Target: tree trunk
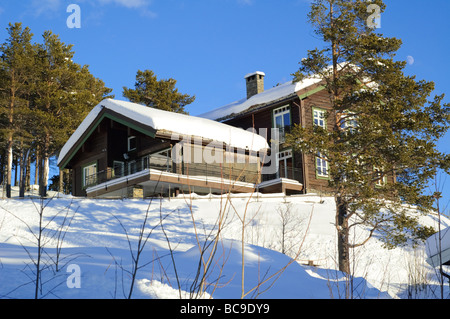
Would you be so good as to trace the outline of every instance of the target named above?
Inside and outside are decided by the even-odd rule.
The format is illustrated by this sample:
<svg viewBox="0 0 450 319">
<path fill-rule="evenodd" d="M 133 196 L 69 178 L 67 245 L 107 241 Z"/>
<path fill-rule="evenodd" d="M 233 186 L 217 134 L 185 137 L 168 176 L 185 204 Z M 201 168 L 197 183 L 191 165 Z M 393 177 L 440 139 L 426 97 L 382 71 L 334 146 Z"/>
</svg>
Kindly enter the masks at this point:
<svg viewBox="0 0 450 319">
<path fill-rule="evenodd" d="M 26 150 L 28 151 L 23 151 L 23 156 L 21 159 L 21 169 L 20 188 L 20 197 L 24 197 L 25 196 L 25 192 L 27 189 L 27 178 L 29 167 L 29 159 L 30 149 Z"/>
<path fill-rule="evenodd" d="M 42 151 L 42 169 L 40 169 L 40 176 L 39 193 L 41 197 L 46 197 L 47 195 L 48 178 L 49 172 L 49 153 L 50 141 L 50 137 L 49 133 L 46 133 L 44 145 L 44 149 Z"/>
<path fill-rule="evenodd" d="M 26 166 L 26 172 L 25 185 L 26 191 L 28 191 L 30 190 L 31 182 L 31 172 L 30 174 L 31 168 L 31 159 L 29 155 L 28 156 Z M 30 154 L 31 149 L 28 149 L 28 154 Z"/>
<path fill-rule="evenodd" d="M 15 157 L 13 153 L 13 159 L 14 175 L 14 186 L 18 186 L 18 169 L 19 171 L 18 167 L 19 165 L 18 160 L 16 155 Z"/>
<path fill-rule="evenodd" d="M 335 198 L 336 204 L 336 219 L 338 238 L 338 256 L 339 270 L 348 274 L 350 274 L 350 267 L 349 244 L 349 228 L 347 214 L 347 204 L 342 197 L 339 196 Z"/>
<path fill-rule="evenodd" d="M 46 197 L 47 195 L 48 178 L 49 172 L 49 157 L 45 155 L 41 161 L 39 185 L 39 193 L 40 197 Z"/>
<path fill-rule="evenodd" d="M 62 194 L 64 194 L 64 171 L 61 169 L 59 169 L 59 180 L 58 191 Z"/>
<path fill-rule="evenodd" d="M 37 146 L 36 151 L 35 170 L 34 185 L 38 185 L 39 183 L 39 179 L 40 173 L 39 175 L 40 165 L 40 148 L 38 147 Z"/>
<path fill-rule="evenodd" d="M 7 166 L 6 173 L 6 194 L 7 198 L 11 198 L 11 186 L 12 174 L 13 154 L 12 147 L 13 143 L 12 132 L 10 132 L 9 134 L 8 132 L 7 144 L 7 148 L 6 146 L 7 152 L 7 161 L 6 168 Z"/>
<path fill-rule="evenodd" d="M 25 154 L 23 147 L 23 139 L 21 142 L 21 146 L 19 160 L 20 171 L 19 178 L 19 197 L 24 197 L 25 195 L 24 187 L 25 179 Z M 16 167 L 16 172 L 17 170 L 17 165 Z"/>
</svg>

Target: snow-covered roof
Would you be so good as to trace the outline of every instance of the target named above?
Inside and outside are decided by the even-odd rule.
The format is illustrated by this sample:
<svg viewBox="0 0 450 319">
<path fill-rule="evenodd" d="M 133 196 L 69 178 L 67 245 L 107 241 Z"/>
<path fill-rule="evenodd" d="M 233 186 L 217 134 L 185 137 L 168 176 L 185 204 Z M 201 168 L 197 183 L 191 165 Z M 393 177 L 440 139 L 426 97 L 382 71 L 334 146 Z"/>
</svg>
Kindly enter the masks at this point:
<svg viewBox="0 0 450 319">
<path fill-rule="evenodd" d="M 441 264 L 450 263 L 450 228 L 447 228 L 437 233 L 428 238 L 426 242 L 426 249 L 428 257 L 427 262 L 431 265 L 435 267 Z"/>
<path fill-rule="evenodd" d="M 319 83 L 323 79 L 317 76 L 306 77 L 303 81 L 293 83 L 292 81 L 287 82 L 264 91 L 249 98 L 250 99 L 245 98 L 243 99 L 202 114 L 198 116 L 200 117 L 213 120 L 219 120 L 239 114 L 247 110 L 251 107 L 258 105 L 261 105 L 276 101 L 292 96 L 296 95 L 297 92 L 312 85 Z"/>
<path fill-rule="evenodd" d="M 232 147 L 254 151 L 260 151 L 267 150 L 269 147 L 265 138 L 255 133 L 204 118 L 166 111 L 153 108 L 130 102 L 110 99 L 106 99 L 94 107 L 62 148 L 58 160 L 58 165 L 74 146 L 83 136 L 88 129 L 97 119 L 102 110 L 106 109 L 120 114 L 125 117 L 144 125 L 152 128 L 157 131 L 161 130 L 172 133 L 177 134 L 181 137 L 185 136 L 198 137 L 223 143 Z"/>
</svg>

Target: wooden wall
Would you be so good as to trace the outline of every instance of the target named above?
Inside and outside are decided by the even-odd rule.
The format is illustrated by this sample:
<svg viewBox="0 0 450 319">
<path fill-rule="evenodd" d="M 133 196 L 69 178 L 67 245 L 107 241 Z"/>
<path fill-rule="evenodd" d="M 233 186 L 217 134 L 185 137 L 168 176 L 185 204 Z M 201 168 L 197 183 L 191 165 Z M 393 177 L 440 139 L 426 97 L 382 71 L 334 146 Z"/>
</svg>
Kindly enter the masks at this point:
<svg viewBox="0 0 450 319">
<path fill-rule="evenodd" d="M 297 96 L 289 100 L 276 103 L 250 114 L 248 114 L 231 119 L 224 123 L 246 129 L 252 127 L 258 130 L 261 128 L 268 128 L 268 133 L 267 140 L 270 141 L 271 137 L 270 127 L 272 129 L 272 114 L 274 109 L 281 107 L 285 105 L 289 105 L 291 109 L 291 120 L 293 124 L 313 126 L 313 107 L 331 110 L 327 90 L 322 90 L 308 97 L 301 101 Z M 294 167 L 298 170 L 295 177 L 306 187 L 306 192 L 326 192 L 328 188 L 328 180 L 317 178 L 316 175 L 315 156 L 304 156 L 299 152 L 293 152 Z M 331 129 L 334 125 L 333 118 L 329 116 L 327 127 Z M 280 144 L 280 150 L 283 150 L 284 146 Z M 305 162 L 305 166 L 303 168 L 303 162 Z"/>
<path fill-rule="evenodd" d="M 82 168 L 88 164 L 96 162 L 98 171 L 107 169 L 107 140 L 108 126 L 106 121 L 102 121 L 95 129 L 95 130 L 85 142 L 71 160 L 69 164 L 72 169 L 72 179 L 73 183 L 72 188 L 73 195 L 78 196 L 85 196 L 85 192 L 82 185 Z"/>
<path fill-rule="evenodd" d="M 305 127 L 313 127 L 313 108 L 319 108 L 327 110 L 331 110 L 329 97 L 327 90 L 322 90 L 308 97 L 302 101 L 302 111 L 304 122 Z M 316 173 L 316 160 L 314 156 L 308 155 L 305 158 L 305 174 L 307 178 L 306 182 L 307 192 L 326 192 L 329 190 L 328 185 L 328 180 L 321 178 L 317 178 Z M 334 126 L 334 119 L 331 114 L 327 119 L 327 126 L 328 130 L 332 130 Z"/>
</svg>

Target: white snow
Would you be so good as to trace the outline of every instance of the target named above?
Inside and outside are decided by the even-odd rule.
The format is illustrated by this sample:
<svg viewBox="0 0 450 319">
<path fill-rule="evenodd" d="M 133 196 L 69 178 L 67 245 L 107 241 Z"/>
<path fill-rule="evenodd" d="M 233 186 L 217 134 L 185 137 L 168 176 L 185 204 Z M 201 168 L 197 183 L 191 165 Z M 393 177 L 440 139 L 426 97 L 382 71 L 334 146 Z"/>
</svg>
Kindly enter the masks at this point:
<svg viewBox="0 0 450 319">
<path fill-rule="evenodd" d="M 125 101 L 109 99 L 105 99 L 96 106 L 93 109 L 82 122 L 66 143 L 61 150 L 58 160 L 58 164 L 87 130 L 92 123 L 96 120 L 101 111 L 105 108 L 120 114 L 135 121 L 151 127 L 157 130 L 163 130 L 177 135 L 181 138 L 185 136 L 207 139 L 223 143 L 232 147 L 242 149 L 246 149 L 259 152 L 269 148 L 266 139 L 255 132 L 248 131 L 204 118 L 166 111 L 148 107 L 138 104 Z"/>
<path fill-rule="evenodd" d="M 265 73 L 261 71 L 257 71 L 255 72 L 246 74 L 244 77 L 245 79 L 251 76 L 256 75 L 260 75 L 265 76 Z"/>
<path fill-rule="evenodd" d="M 228 196 L 193 196 L 147 200 L 109 200 L 74 198 L 67 196 L 57 196 L 49 201 L 45 201 L 42 268 L 42 288 L 38 296 L 43 298 L 122 299 L 127 297 L 131 282 L 132 258 L 136 256 L 140 231 L 147 211 L 148 217 L 144 235 L 150 237 L 140 258 L 132 298 L 189 298 L 239 299 L 242 293 L 242 278 L 246 298 L 284 299 L 305 298 L 343 298 L 347 281 L 345 275 L 336 270 L 336 232 L 334 224 L 335 210 L 333 198 L 310 195 L 302 195 L 286 197 L 282 194 L 237 194 Z M 352 294 L 353 298 L 407 298 L 411 292 L 410 284 L 415 283 L 415 298 L 439 298 L 439 290 L 435 277 L 435 269 L 426 262 L 425 245 L 386 250 L 376 236 L 367 243 L 352 254 L 352 263 L 355 267 Z M 39 199 L 13 199 L 0 200 L 0 298 L 34 298 L 34 275 L 37 246 Z M 198 269 L 203 270 L 201 261 L 207 261 L 212 251 L 216 252 L 207 272 L 205 288 L 198 296 L 198 290 L 192 289 Z M 291 213 L 285 234 L 287 255 L 281 253 L 281 211 Z M 199 247 L 212 242 L 211 234 L 216 234 L 219 219 L 223 228 L 215 250 L 210 246 L 201 255 Z M 417 282 L 411 280 L 412 272 L 424 273 L 426 288 L 417 292 Z M 422 224 L 437 227 L 437 216 L 420 217 Z M 57 247 L 61 247 L 58 271 L 56 267 Z M 443 228 L 450 226 L 450 220 L 443 218 Z M 357 235 L 367 234 L 367 229 L 359 228 Z M 173 250 L 173 265 L 166 235 Z M 296 261 L 291 259 L 299 251 Z M 448 284 L 444 292 L 448 295 Z"/>
</svg>

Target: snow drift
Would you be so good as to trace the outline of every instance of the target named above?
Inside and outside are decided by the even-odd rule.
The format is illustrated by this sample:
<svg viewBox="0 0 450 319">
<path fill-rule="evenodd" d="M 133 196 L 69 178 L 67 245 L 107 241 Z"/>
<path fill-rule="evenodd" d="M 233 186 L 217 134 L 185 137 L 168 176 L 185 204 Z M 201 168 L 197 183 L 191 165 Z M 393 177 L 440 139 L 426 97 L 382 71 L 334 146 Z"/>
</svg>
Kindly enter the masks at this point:
<svg viewBox="0 0 450 319">
<path fill-rule="evenodd" d="M 336 251 L 333 198 L 308 195 L 286 197 L 282 194 L 262 195 L 194 196 L 147 200 L 100 200 L 63 197 L 45 201 L 42 238 L 41 279 L 38 298 L 125 298 L 129 296 L 133 268 L 139 246 L 140 232 L 147 215 L 143 236 L 148 238 L 139 260 L 132 294 L 132 298 L 249 298 L 283 299 L 306 298 L 345 298 L 347 278 L 336 269 Z M 40 203 L 38 199 L 12 199 L 0 201 L 0 298 L 34 298 L 35 288 L 37 245 Z M 354 273 L 350 298 L 403 298 L 409 296 L 412 264 L 420 264 L 429 277 L 434 274 L 434 269 L 426 264 L 425 245 L 416 248 L 408 247 L 386 250 L 376 236 L 353 254 Z M 436 227 L 437 219 L 434 215 L 421 218 L 424 224 Z M 289 221 L 282 229 L 281 214 L 289 212 Z M 214 241 L 220 222 L 221 231 L 219 239 Z M 423 297 L 432 298 L 437 295 L 429 292 Z M 429 287 L 435 287 L 436 281 L 430 280 Z M 204 244 L 217 243 L 215 249 Z M 280 253 L 283 246 L 287 254 Z M 212 256 L 210 263 L 204 263 Z M 445 226 L 450 224 L 444 219 Z"/>
</svg>

